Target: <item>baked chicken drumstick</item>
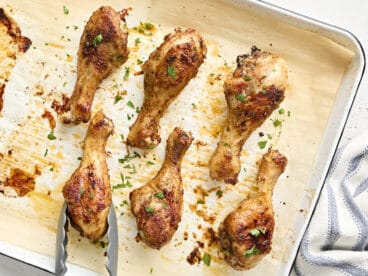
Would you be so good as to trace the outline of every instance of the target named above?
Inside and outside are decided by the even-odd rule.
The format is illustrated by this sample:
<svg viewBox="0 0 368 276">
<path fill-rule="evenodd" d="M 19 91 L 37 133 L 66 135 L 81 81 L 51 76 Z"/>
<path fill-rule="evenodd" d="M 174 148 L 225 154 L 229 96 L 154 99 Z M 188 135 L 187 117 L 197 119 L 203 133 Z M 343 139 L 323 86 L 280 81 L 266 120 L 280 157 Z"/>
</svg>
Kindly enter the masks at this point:
<svg viewBox="0 0 368 276">
<path fill-rule="evenodd" d="M 267 153 L 263 155 L 259 168 L 257 179 L 258 189 L 258 196 L 242 201 L 238 207 L 226 217 L 219 227 L 219 240 L 221 249 L 224 253 L 225 259 L 234 269 L 241 270 L 249 269 L 253 267 L 267 254 L 271 251 L 272 239 L 274 228 L 274 216 L 272 204 L 272 200 L 273 188 L 279 177 L 283 172 L 287 164 L 287 158 L 276 150 L 269 149 Z"/>
<path fill-rule="evenodd" d="M 243 145 L 250 135 L 265 121 L 284 99 L 284 94 L 287 84 L 287 67 L 283 59 L 278 56 L 267 52 L 261 51 L 255 47 L 252 47 L 251 55 L 237 56 L 237 67 L 232 76 L 224 82 L 224 90 L 228 108 L 227 120 L 217 147 L 209 162 L 210 174 L 211 178 L 217 180 L 223 180 L 227 183 L 236 184 L 241 167 L 240 160 L 240 154 Z"/>
<path fill-rule="evenodd" d="M 127 13 L 126 9 L 119 12 L 108 6 L 103 6 L 94 12 L 87 23 L 81 37 L 78 54 L 77 75 L 77 79 L 73 93 L 65 108 L 62 120 L 65 123 L 72 123 L 77 124 L 81 122 L 88 122 L 91 115 L 91 108 L 95 92 L 101 82 L 111 74 L 114 69 L 120 67 L 127 60 L 129 53 L 127 46 L 128 32 L 121 28 L 121 21 L 125 21 L 125 17 Z"/>
<path fill-rule="evenodd" d="M 107 217 L 112 200 L 111 195 L 110 181 L 107 168 L 105 146 L 108 138 L 113 131 L 113 124 L 111 120 L 105 116 L 103 112 L 99 111 L 90 122 L 84 144 L 84 153 L 79 167 L 67 182 L 63 188 L 63 193 L 67 206 L 67 213 L 73 226 L 80 231 L 81 235 L 93 240 L 97 240 L 103 237 L 107 228 Z"/>
<path fill-rule="evenodd" d="M 180 93 L 191 79 L 195 77 L 198 71 L 199 66 L 203 63 L 207 50 L 201 35 L 196 31 L 192 29 L 183 30 L 177 28 L 174 33 L 166 36 L 163 43 L 154 51 L 150 55 L 148 60 L 143 64 L 142 69 L 144 73 L 144 102 L 136 122 L 130 128 L 130 132 L 126 142 L 132 146 L 145 149 L 154 147 L 160 143 L 161 139 L 159 135 L 159 121 L 165 110 L 169 105 Z"/>
<path fill-rule="evenodd" d="M 161 169 L 155 177 L 149 182 L 143 186 L 135 190 L 130 193 L 131 207 L 133 213 L 136 217 L 140 239 L 152 248 L 159 249 L 170 241 L 176 230 L 181 219 L 183 200 L 183 191 L 181 173 L 181 164 L 183 156 L 191 144 L 193 139 L 190 133 L 185 132 L 179 128 L 175 128 L 167 140 L 166 153 L 166 157 Z"/>
</svg>

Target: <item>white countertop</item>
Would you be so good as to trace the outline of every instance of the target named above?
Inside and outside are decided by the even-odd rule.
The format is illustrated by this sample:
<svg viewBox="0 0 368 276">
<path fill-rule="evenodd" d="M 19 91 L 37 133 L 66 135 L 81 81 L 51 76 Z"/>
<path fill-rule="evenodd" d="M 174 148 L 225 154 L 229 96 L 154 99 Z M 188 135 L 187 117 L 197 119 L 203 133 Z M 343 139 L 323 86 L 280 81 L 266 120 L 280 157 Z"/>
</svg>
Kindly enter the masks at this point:
<svg viewBox="0 0 368 276">
<path fill-rule="evenodd" d="M 282 7 L 308 16 L 346 29 L 353 33 L 361 42 L 366 53 L 368 53 L 368 34 L 367 30 L 368 22 L 368 18 L 367 14 L 368 8 L 368 1 L 362 0 L 325 0 L 321 1 L 313 0 L 308 1 L 292 0 L 270 0 L 266 1 Z M 345 143 L 353 137 L 357 135 L 362 131 L 366 129 L 368 120 L 368 75 L 366 74 L 363 79 L 352 109 L 343 135 L 341 143 Z M 0 254 L 0 275 L 4 276 L 23 275 L 30 275 L 35 276 L 40 275 L 44 276 L 50 274 L 4 256 Z"/>
</svg>

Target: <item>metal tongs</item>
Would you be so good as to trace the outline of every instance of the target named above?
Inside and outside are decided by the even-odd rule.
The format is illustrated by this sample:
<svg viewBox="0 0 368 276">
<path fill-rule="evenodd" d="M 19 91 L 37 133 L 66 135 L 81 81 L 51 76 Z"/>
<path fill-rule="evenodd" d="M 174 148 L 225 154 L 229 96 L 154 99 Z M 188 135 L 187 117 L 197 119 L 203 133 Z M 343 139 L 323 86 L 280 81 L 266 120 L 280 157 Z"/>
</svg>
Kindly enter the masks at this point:
<svg viewBox="0 0 368 276">
<path fill-rule="evenodd" d="M 66 210 L 67 210 L 67 205 L 64 201 L 59 218 L 57 238 L 56 242 L 55 275 L 59 276 L 63 276 L 67 271 L 66 263 L 67 255 L 66 246 L 68 241 L 67 234 L 68 222 Z M 117 276 L 118 250 L 118 230 L 116 216 L 113 204 L 111 204 L 109 210 L 108 219 L 107 217 L 108 227 L 107 232 L 108 244 L 106 252 L 107 254 L 107 259 L 106 268 L 110 276 Z"/>
</svg>

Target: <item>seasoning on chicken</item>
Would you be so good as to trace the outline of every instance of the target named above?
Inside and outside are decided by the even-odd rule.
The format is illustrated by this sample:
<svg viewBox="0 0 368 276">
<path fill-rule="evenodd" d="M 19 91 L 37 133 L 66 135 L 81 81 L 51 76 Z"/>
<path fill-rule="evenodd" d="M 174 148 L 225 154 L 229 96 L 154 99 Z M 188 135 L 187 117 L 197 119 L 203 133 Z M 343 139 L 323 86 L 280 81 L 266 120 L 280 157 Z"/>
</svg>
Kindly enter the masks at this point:
<svg viewBox="0 0 368 276">
<path fill-rule="evenodd" d="M 217 147 L 209 162 L 210 174 L 211 178 L 217 180 L 223 180 L 227 183 L 236 184 L 241 167 L 240 160 L 240 155 L 243 145 L 251 134 L 265 121 L 284 99 L 284 94 L 287 84 L 287 67 L 283 59 L 276 55 L 262 51 L 253 46 L 250 55 L 237 56 L 237 67 L 232 76 L 224 82 L 224 88 L 228 109 L 227 120 Z"/>
<path fill-rule="evenodd" d="M 193 139 L 190 133 L 185 132 L 179 128 L 175 128 L 167 140 L 166 153 L 166 157 L 161 169 L 155 177 L 149 182 L 143 186 L 131 192 L 130 196 L 132 213 L 136 216 L 137 223 L 140 239 L 148 245 L 153 248 L 159 249 L 170 241 L 176 230 L 181 219 L 183 200 L 183 191 L 181 173 L 181 163 L 184 155 L 191 144 Z"/>
<path fill-rule="evenodd" d="M 266 255 L 271 251 L 272 239 L 274 228 L 274 214 L 272 204 L 272 200 L 273 188 L 279 177 L 283 172 L 287 164 L 287 158 L 276 150 L 269 149 L 267 153 L 263 155 L 259 168 L 257 179 L 258 189 L 258 193 L 255 197 L 242 201 L 236 209 L 227 216 L 219 228 L 219 239 L 221 250 L 225 257 L 227 263 L 237 270 L 246 270 L 254 267 Z"/>
<path fill-rule="evenodd" d="M 107 228 L 107 217 L 112 200 L 111 195 L 110 181 L 107 168 L 105 147 L 108 138 L 113 131 L 114 126 L 111 120 L 105 116 L 103 112 L 99 111 L 91 120 L 84 143 L 84 151 L 82 159 L 78 169 L 72 175 L 63 188 L 63 193 L 67 206 L 67 213 L 73 226 L 80 231 L 81 235 L 93 240 L 97 240 L 103 237 Z"/>
<path fill-rule="evenodd" d="M 149 58 L 142 67 L 144 74 L 144 102 L 136 122 L 130 128 L 130 132 L 127 141 L 129 145 L 139 148 L 148 149 L 155 147 L 161 140 L 159 133 L 159 122 L 165 110 L 169 105 L 180 93 L 192 78 L 196 76 L 199 66 L 203 63 L 207 50 L 204 42 L 200 34 L 191 28 L 184 31 L 180 29 L 176 29 L 174 33 L 168 35 L 164 38 L 164 42 L 154 51 L 150 54 Z"/>
<path fill-rule="evenodd" d="M 72 95 L 65 108 L 61 119 L 65 123 L 72 123 L 77 124 L 81 122 L 88 122 L 91 116 L 91 108 L 95 92 L 101 82 L 111 74 L 113 70 L 121 66 L 127 60 L 129 53 L 127 46 L 128 32 L 122 28 L 121 21 L 125 21 L 125 17 L 127 14 L 127 9 L 117 12 L 112 8 L 108 6 L 103 6 L 93 13 L 84 29 L 80 42 L 78 54 L 77 75 L 77 81 Z"/>
</svg>

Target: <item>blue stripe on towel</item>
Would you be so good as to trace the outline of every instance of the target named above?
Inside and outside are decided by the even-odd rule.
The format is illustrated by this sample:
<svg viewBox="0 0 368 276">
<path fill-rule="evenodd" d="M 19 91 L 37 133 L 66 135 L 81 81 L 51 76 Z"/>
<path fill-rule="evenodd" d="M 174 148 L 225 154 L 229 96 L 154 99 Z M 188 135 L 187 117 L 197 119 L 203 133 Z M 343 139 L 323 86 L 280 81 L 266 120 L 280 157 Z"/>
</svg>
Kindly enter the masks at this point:
<svg viewBox="0 0 368 276">
<path fill-rule="evenodd" d="M 304 274 L 302 274 L 302 273 L 298 267 L 298 263 L 297 265 L 298 260 L 294 262 L 294 271 L 297 276 L 304 276 Z"/>
<path fill-rule="evenodd" d="M 316 256 L 311 253 L 309 249 L 310 244 L 309 239 L 309 229 L 305 234 L 301 246 L 300 253 L 303 259 L 308 263 L 315 266 L 322 266 L 329 267 L 333 269 L 337 270 L 345 274 L 352 275 L 368 275 L 368 270 L 364 269 L 346 261 L 340 261 L 327 257 L 320 256 Z M 348 250 L 347 253 L 348 255 Z"/>
<path fill-rule="evenodd" d="M 336 152 L 335 156 L 329 170 L 326 181 L 326 188 L 328 204 L 328 218 L 327 237 L 325 243 L 321 248 L 327 254 L 333 256 L 334 246 L 341 234 L 340 224 L 344 222 L 342 220 L 339 224 L 336 198 L 333 187 L 340 187 L 344 197 L 343 199 L 346 207 L 352 216 L 358 231 L 359 235 L 355 244 L 352 249 L 356 250 L 368 250 L 368 219 L 362 212 L 354 201 L 355 197 L 368 189 L 368 178 L 364 179 L 356 188 L 353 196 L 349 189 L 349 185 L 351 178 L 357 174 L 359 170 L 366 169 L 362 167 L 362 160 L 368 156 L 368 146 L 358 155 L 351 159 L 347 166 L 346 172 L 344 178 L 340 181 L 335 183 L 331 182 L 331 178 L 338 166 L 341 160 L 345 146 Z M 303 275 L 301 269 L 303 259 L 306 263 L 316 267 L 327 267 L 347 275 L 368 275 L 368 270 L 343 259 L 338 260 L 327 256 L 316 248 L 317 252 L 311 251 L 312 246 L 309 237 L 309 233 L 310 229 L 308 229 L 305 234 L 301 244 L 299 254 L 301 258 L 295 263 L 294 270 L 297 275 Z M 347 256 L 349 253 L 349 249 L 343 250 L 339 247 L 339 252 L 346 252 Z M 328 254 L 326 251 L 332 252 Z"/>
<path fill-rule="evenodd" d="M 353 197 L 359 196 L 363 192 L 368 190 L 368 178 L 365 178 L 358 186 L 355 191 Z"/>
<path fill-rule="evenodd" d="M 328 224 L 327 237 L 324 245 L 320 248 L 324 251 L 329 250 L 331 250 L 333 246 L 340 236 L 339 222 L 338 217 L 335 195 L 331 186 L 329 182 L 326 187 L 327 191 L 328 199 Z"/>
<path fill-rule="evenodd" d="M 347 207 L 350 212 L 359 232 L 358 238 L 355 244 L 352 248 L 352 250 L 360 251 L 363 250 L 367 242 L 368 236 L 368 222 L 366 218 L 354 201 L 353 196 L 352 196 L 347 183 L 349 179 L 357 173 L 361 165 L 361 161 L 365 158 L 368 153 L 367 147 L 362 153 L 352 159 L 349 163 L 347 175 L 344 178 L 341 186 L 344 197 L 344 201 Z"/>
<path fill-rule="evenodd" d="M 345 146 L 338 149 L 331 163 L 328 174 L 326 180 L 326 184 L 328 203 L 328 224 L 327 237 L 325 243 L 321 246 L 321 250 L 326 251 L 331 249 L 340 236 L 340 232 L 339 225 L 337 209 L 335 195 L 331 186 L 330 180 L 332 175 L 335 171 L 344 151 L 346 147 Z"/>
</svg>

